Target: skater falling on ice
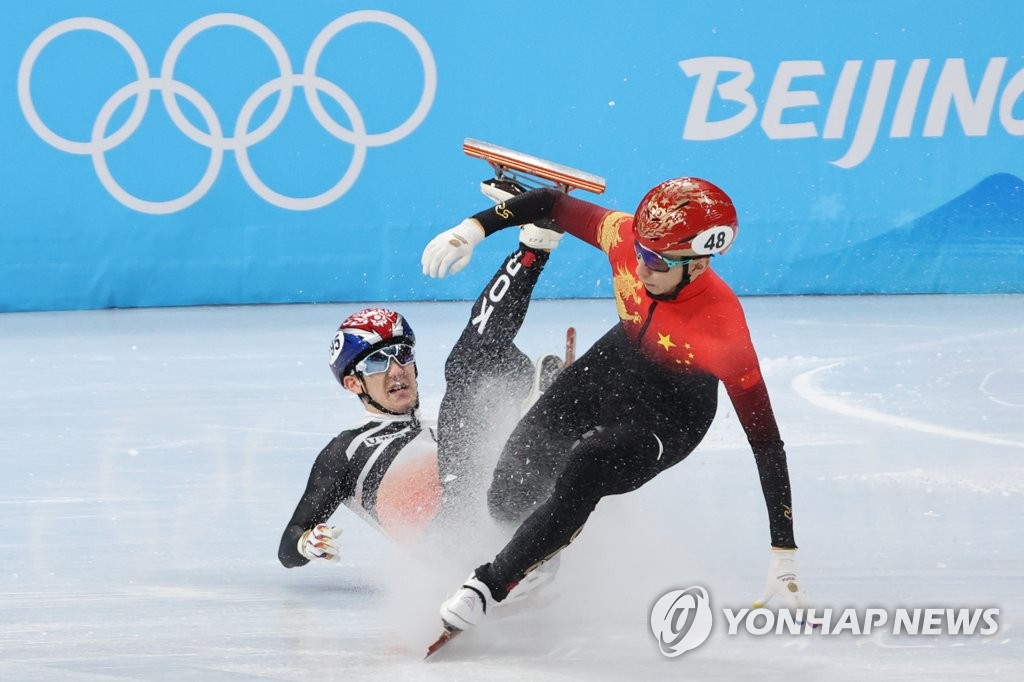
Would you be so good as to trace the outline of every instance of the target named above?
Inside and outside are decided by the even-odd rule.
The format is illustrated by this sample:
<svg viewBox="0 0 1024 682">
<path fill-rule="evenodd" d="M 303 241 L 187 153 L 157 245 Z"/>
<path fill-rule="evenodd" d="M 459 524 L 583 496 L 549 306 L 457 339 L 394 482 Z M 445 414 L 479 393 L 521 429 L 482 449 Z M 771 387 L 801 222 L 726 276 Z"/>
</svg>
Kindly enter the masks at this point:
<svg viewBox="0 0 1024 682">
<path fill-rule="evenodd" d="M 520 232 L 520 246 L 505 259 L 472 306 L 467 325 L 449 355 L 445 366 L 446 387 L 436 424 L 420 416 L 414 332 L 410 322 L 396 311 L 376 307 L 356 312 L 342 322 L 330 346 L 330 369 L 338 382 L 362 402 L 366 411 L 362 423 L 342 431 L 320 452 L 313 465 L 305 489 L 282 536 L 278 554 L 281 563 L 288 568 L 306 565 L 312 560 L 338 561 L 340 528 L 327 523 L 342 504 L 407 547 L 419 543 L 428 532 L 478 516 L 474 500 L 482 498 L 493 462 L 481 457 L 483 446 L 499 447 L 521 413 L 542 392 L 564 364 L 556 355 L 544 355 L 536 366 L 513 342 L 524 320 L 535 284 L 562 233 L 527 224 Z M 504 200 L 520 188 L 510 183 L 483 183 L 481 189 L 494 201 Z M 503 292 L 496 301 L 493 291 Z"/>
</svg>

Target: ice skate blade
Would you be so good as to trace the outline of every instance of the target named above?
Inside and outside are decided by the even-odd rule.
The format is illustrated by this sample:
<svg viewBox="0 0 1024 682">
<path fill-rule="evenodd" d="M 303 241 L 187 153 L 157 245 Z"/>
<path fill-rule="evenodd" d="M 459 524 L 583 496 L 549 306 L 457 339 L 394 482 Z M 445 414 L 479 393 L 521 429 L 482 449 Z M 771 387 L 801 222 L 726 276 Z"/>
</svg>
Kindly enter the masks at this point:
<svg viewBox="0 0 1024 682">
<path fill-rule="evenodd" d="M 498 172 L 498 177 L 502 177 L 504 171 L 518 171 L 537 178 L 541 178 L 554 183 L 563 191 L 567 192 L 577 188 L 598 194 L 604 193 L 606 185 L 605 179 L 590 173 L 534 156 L 472 138 L 465 138 L 463 145 L 463 152 L 472 157 L 484 159 Z"/>
<path fill-rule="evenodd" d="M 429 646 L 423 660 L 427 660 L 449 642 L 464 631 L 446 623 L 444 623 L 444 630 L 437 640 Z"/>
</svg>

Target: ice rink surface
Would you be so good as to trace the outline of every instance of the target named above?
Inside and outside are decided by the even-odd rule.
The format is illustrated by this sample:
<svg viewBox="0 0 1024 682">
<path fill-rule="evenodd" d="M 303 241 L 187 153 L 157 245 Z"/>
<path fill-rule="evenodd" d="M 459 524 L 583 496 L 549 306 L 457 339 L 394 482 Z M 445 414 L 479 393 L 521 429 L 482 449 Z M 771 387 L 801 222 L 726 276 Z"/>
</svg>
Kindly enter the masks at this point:
<svg viewBox="0 0 1024 682">
<path fill-rule="evenodd" d="M 634 494 L 603 500 L 581 537 L 564 554 L 555 599 L 544 609 L 488 623 L 455 641 L 430 663 L 420 659 L 438 627 L 437 605 L 476 563 L 489 559 L 498 546 L 464 548 L 473 561 L 443 568 L 414 559 L 342 508 L 334 518 L 344 529 L 342 562 L 285 570 L 276 559 L 277 545 L 317 453 L 336 432 L 358 420 L 362 409 L 330 378 L 326 350 L 337 324 L 356 304 L 0 314 L 0 679 L 5 680 L 703 680 L 827 680 L 1018 679 L 1024 664 L 1024 413 L 1024 296 L 756 298 L 743 301 L 789 454 L 802 582 L 818 608 L 998 607 L 1000 632 L 990 636 L 728 635 L 720 621 L 705 645 L 678 658 L 663 657 L 647 623 L 650 607 L 666 591 L 698 585 L 708 589 L 714 607 L 746 608 L 760 593 L 768 563 L 767 521 L 752 455 L 726 398 L 706 442 L 685 461 Z M 441 364 L 468 315 L 469 303 L 397 304 L 416 329 L 424 412 L 436 411 L 443 388 Z M 560 350 L 566 323 L 575 325 L 582 350 L 615 322 L 612 301 L 535 301 L 518 342 L 530 355 Z"/>
</svg>

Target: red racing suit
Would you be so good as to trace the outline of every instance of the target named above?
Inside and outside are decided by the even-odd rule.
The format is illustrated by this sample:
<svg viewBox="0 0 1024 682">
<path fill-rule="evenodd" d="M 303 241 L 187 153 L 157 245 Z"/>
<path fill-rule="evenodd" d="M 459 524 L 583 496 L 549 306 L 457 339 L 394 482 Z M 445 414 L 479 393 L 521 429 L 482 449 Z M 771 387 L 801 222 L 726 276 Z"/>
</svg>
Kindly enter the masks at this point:
<svg viewBox="0 0 1024 682">
<path fill-rule="evenodd" d="M 616 305 L 621 327 L 632 349 L 669 375 L 696 386 L 702 375 L 722 381 L 755 456 L 770 523 L 772 546 L 796 547 L 793 532 L 791 494 L 785 450 L 741 305 L 733 290 L 710 268 L 681 290 L 673 300 L 660 300 L 650 296 L 636 274 L 637 261 L 633 247 L 632 215 L 616 212 L 547 188 L 529 192 L 474 216 L 489 234 L 504 227 L 549 218 L 562 229 L 606 252 L 611 267 Z M 508 477 L 521 476 L 524 459 L 507 458 Z M 628 358 L 601 365 L 603 371 L 634 368 Z M 542 425 L 539 418 L 522 426 L 538 428 Z M 588 474 L 587 486 L 591 488 L 598 474 Z M 635 433 L 623 439 L 626 444 L 638 441 Z M 649 400 L 639 387 L 637 400 Z M 514 570 L 501 571 L 514 580 Z M 521 564 L 528 560 L 516 558 L 512 563 Z M 571 372 L 559 380 L 571 380 Z M 579 405 L 580 395 L 572 398 Z M 681 430 L 687 425 L 677 421 Z M 538 449 L 531 443 L 527 449 Z"/>
</svg>

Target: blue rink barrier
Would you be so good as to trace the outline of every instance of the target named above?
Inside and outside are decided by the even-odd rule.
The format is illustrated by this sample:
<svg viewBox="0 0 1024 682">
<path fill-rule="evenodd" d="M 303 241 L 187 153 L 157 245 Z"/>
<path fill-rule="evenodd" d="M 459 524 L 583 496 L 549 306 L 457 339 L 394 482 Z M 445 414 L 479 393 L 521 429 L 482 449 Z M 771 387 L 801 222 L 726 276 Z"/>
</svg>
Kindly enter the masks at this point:
<svg viewBox="0 0 1024 682">
<path fill-rule="evenodd" d="M 55 0 L 5 7 L 0 54 L 4 74 L 0 114 L 6 137 L 0 233 L 0 311 L 238 303 L 445 299 L 471 297 L 516 237 L 510 232 L 483 243 L 465 273 L 438 283 L 420 274 L 419 252 L 432 235 L 487 205 L 477 186 L 491 169 L 461 153 L 462 138 L 474 137 L 596 173 L 609 180 L 605 196 L 581 196 L 630 213 L 646 190 L 667 177 L 696 174 L 720 185 L 733 197 L 741 217 L 738 245 L 715 265 L 741 294 L 1024 292 L 1024 59 L 1018 47 L 1024 4 L 996 2 L 747 3 L 616 2 L 518 3 L 514 12 L 490 2 L 279 3 L 266 0 L 85 3 Z M 593 248 L 565 239 L 536 292 L 543 297 L 598 297 L 612 294 L 607 263 Z"/>
</svg>

